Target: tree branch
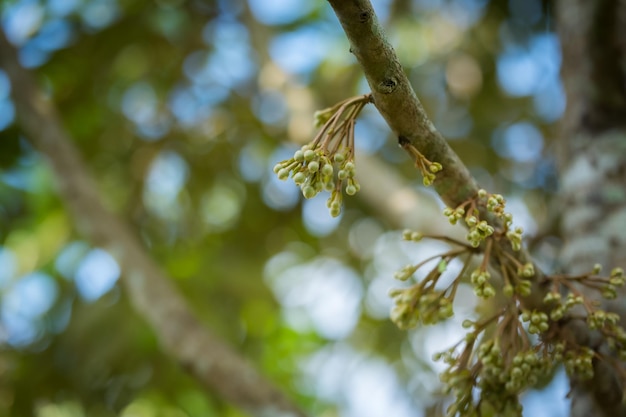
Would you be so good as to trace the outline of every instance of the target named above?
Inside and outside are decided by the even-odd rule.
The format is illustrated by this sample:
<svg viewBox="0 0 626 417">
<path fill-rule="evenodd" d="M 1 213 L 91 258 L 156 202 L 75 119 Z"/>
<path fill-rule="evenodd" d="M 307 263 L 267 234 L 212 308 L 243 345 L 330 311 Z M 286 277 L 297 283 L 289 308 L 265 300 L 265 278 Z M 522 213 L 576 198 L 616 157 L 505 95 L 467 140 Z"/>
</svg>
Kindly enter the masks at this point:
<svg viewBox="0 0 626 417">
<path fill-rule="evenodd" d="M 465 166 L 460 160 L 429 119 L 409 82 L 393 49 L 386 40 L 373 8 L 368 0 L 329 0 L 350 42 L 352 52 L 360 63 L 370 87 L 376 107 L 397 136 L 400 144 L 407 141 L 420 151 L 428 160 L 442 164 L 444 169 L 437 174 L 434 187 L 448 207 L 456 207 L 476 195 L 478 188 L 476 183 Z"/>
<path fill-rule="evenodd" d="M 47 159 L 56 178 L 59 192 L 75 220 L 77 228 L 94 244 L 107 249 L 115 258 L 123 271 L 122 282 L 134 307 L 151 325 L 163 348 L 208 389 L 254 416 L 261 417 L 279 416 L 306 417 L 303 412 L 231 348 L 204 327 L 189 308 L 185 300 L 160 268 L 149 256 L 140 243 L 123 222 L 106 208 L 97 192 L 97 188 L 87 169 L 63 128 L 55 109 L 49 99 L 42 94 L 30 74 L 20 66 L 14 49 L 0 32 L 0 64 L 5 70 L 12 84 L 12 93 L 21 127 L 32 143 Z"/>
<path fill-rule="evenodd" d="M 430 161 L 440 163 L 444 169 L 437 173 L 433 184 L 436 191 L 448 207 L 454 208 L 477 196 L 478 186 L 466 167 L 432 123 L 425 112 L 400 64 L 395 52 L 386 39 L 369 0 L 328 0 L 339 20 L 351 45 L 350 51 L 355 55 L 365 75 L 372 92 L 374 104 L 398 138 L 401 146 L 407 141 Z M 531 296 L 524 298 L 525 307 L 530 310 L 540 309 L 545 292 L 543 271 L 536 267 Z M 503 222 L 483 207 L 479 207 L 480 217 L 496 228 L 503 228 Z M 513 251 L 508 247 L 502 248 L 523 264 L 530 261 L 530 257 L 525 249 Z M 498 270 L 500 265 L 495 265 Z"/>
<path fill-rule="evenodd" d="M 597 261 L 608 268 L 626 265 L 626 242 L 625 238 L 626 194 L 624 187 L 626 175 L 626 0 L 602 0 L 589 2 L 584 0 L 561 0 L 556 3 L 557 26 L 562 43 L 562 78 L 569 101 L 562 122 L 560 140 L 560 171 L 562 182 L 559 204 L 562 215 L 561 233 L 564 243 L 559 260 L 567 272 L 578 273 Z M 614 367 L 598 361 L 592 380 L 587 382 L 572 381 L 572 417 L 593 416 L 626 416 L 626 406 L 623 402 L 623 384 Z M 603 307 L 620 314 L 622 324 L 626 319 L 626 310 L 623 291 L 616 300 Z M 609 354 L 607 345 L 590 337 L 596 350 Z"/>
</svg>

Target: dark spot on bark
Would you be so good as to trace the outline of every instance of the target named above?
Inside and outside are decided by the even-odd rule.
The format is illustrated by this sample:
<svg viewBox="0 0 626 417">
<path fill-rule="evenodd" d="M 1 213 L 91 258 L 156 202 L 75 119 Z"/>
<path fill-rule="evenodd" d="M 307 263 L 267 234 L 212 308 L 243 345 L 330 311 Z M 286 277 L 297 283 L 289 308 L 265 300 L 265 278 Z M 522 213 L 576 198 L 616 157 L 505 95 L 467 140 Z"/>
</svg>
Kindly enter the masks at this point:
<svg viewBox="0 0 626 417">
<path fill-rule="evenodd" d="M 384 94 L 389 94 L 393 92 L 396 88 L 397 86 L 397 82 L 395 78 L 393 77 L 389 77 L 391 78 L 386 78 L 382 81 L 379 84 L 379 91 Z"/>
<path fill-rule="evenodd" d="M 398 136 L 398 142 L 401 147 L 403 147 L 409 144 L 410 144 L 410 142 L 406 137 L 402 136 Z"/>
<path fill-rule="evenodd" d="M 365 23 L 370 19 L 371 15 L 371 14 L 368 10 L 360 12 L 359 17 L 360 24 L 361 23 Z"/>
</svg>

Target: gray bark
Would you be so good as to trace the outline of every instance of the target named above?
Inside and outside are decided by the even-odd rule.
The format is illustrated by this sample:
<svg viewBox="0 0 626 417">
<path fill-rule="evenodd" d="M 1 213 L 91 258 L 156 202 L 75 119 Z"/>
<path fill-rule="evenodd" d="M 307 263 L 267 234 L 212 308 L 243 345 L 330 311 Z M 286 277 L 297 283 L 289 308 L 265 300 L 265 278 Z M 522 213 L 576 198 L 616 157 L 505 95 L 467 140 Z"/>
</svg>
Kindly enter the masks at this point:
<svg viewBox="0 0 626 417">
<path fill-rule="evenodd" d="M 601 263 L 608 270 L 614 267 L 626 265 L 626 0 L 560 0 L 557 4 L 557 25 L 563 50 L 563 67 L 562 74 L 568 102 L 562 125 L 560 149 L 560 172 L 562 181 L 558 208 L 562 214 L 561 233 L 564 243 L 559 261 L 565 272 L 578 273 L 589 270 L 594 263 Z M 626 407 L 622 404 L 623 382 L 612 365 L 605 363 L 596 363 L 594 379 L 584 383 L 572 379 L 572 402 L 571 415 L 575 417 L 596 416 L 626 416 Z M 605 304 L 605 308 L 620 313 L 622 324 L 626 318 L 626 306 L 623 295 L 617 301 Z M 605 352 L 606 348 L 596 336 L 588 335 L 588 343 L 598 351 Z"/>
</svg>

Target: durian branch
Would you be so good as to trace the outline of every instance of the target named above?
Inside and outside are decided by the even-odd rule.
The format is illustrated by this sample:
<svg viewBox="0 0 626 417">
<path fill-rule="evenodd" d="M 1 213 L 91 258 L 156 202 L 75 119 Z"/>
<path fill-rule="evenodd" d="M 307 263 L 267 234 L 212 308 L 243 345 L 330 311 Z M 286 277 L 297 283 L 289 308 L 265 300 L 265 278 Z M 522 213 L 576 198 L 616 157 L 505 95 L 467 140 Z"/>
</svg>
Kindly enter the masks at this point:
<svg viewBox="0 0 626 417">
<path fill-rule="evenodd" d="M 432 184 L 436 191 L 447 206 L 454 209 L 476 199 L 479 187 L 467 168 L 438 131 L 428 117 L 402 68 L 396 53 L 385 37 L 381 26 L 369 0 L 328 0 L 338 18 L 350 43 L 350 50 L 356 57 L 370 86 L 373 102 L 399 140 L 399 144 L 404 148 L 412 159 L 416 158 L 414 150 L 433 163 L 441 164 L 442 170 L 438 172 Z M 525 307 L 532 310 L 540 307 L 546 288 L 539 288 L 545 281 L 543 273 L 535 267 L 536 274 L 533 281 L 532 295 L 524 300 Z M 495 228 L 502 230 L 506 227 L 502 220 L 484 207 L 478 207 L 479 217 Z M 508 248 L 505 250 L 522 264 L 530 263 L 530 258 L 525 250 L 513 251 Z"/>
</svg>

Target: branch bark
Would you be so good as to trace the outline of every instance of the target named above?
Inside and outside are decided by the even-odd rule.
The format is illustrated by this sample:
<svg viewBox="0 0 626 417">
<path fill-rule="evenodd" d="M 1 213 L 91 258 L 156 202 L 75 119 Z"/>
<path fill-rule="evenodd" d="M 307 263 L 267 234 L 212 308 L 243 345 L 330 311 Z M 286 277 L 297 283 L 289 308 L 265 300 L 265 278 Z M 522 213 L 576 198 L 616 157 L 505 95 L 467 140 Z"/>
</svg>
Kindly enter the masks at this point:
<svg viewBox="0 0 626 417">
<path fill-rule="evenodd" d="M 429 119 L 409 82 L 393 49 L 384 36 L 376 15 L 368 0 L 329 0 L 350 42 L 351 50 L 361 65 L 371 90 L 375 105 L 392 130 L 396 134 L 401 145 L 407 141 L 420 151 L 428 160 L 441 163 L 445 169 L 437 174 L 434 184 L 435 189 L 445 203 L 450 207 L 456 207 L 477 194 L 478 187 L 472 176 Z"/>
<path fill-rule="evenodd" d="M 151 325 L 163 348 L 208 389 L 234 405 L 257 417 L 305 417 L 304 413 L 249 363 L 229 346 L 202 325 L 191 310 L 183 297 L 122 221 L 106 208 L 98 194 L 96 185 L 63 127 L 52 103 L 39 89 L 31 74 L 20 66 L 16 52 L 0 32 L 0 64 L 5 70 L 11 82 L 12 93 L 21 127 L 35 148 L 46 157 L 54 174 L 59 191 L 67 207 L 73 215 L 77 227 L 93 244 L 107 249 L 115 258 L 123 270 L 122 283 L 135 309 Z"/>
<path fill-rule="evenodd" d="M 412 145 L 430 161 L 440 163 L 444 169 L 437 173 L 433 186 L 447 207 L 455 208 L 477 195 L 478 185 L 463 163 L 429 119 L 401 66 L 393 48 L 387 41 L 369 0 L 328 0 L 339 20 L 350 43 L 350 51 L 355 55 L 364 73 L 370 87 L 375 105 L 397 137 L 400 145 L 407 142 Z M 535 266 L 536 273 L 532 283 L 533 287 L 531 296 L 524 298 L 525 309 L 533 310 L 542 308 L 542 301 L 545 294 L 545 278 L 543 272 Z M 485 209 L 480 208 L 480 217 L 496 228 L 503 228 L 501 220 Z M 510 256 L 524 264 L 532 260 L 526 250 L 513 251 L 505 247 Z M 494 265 L 498 271 L 500 265 Z"/>
</svg>

